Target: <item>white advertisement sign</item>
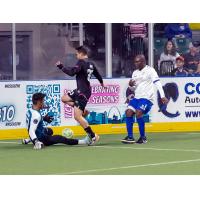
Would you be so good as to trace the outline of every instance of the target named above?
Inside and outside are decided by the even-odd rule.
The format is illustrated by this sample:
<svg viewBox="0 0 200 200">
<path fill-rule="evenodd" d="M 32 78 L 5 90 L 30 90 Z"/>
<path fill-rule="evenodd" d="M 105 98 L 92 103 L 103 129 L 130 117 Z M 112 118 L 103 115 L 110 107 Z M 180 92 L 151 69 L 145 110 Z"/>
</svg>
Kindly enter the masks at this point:
<svg viewBox="0 0 200 200">
<path fill-rule="evenodd" d="M 155 101 L 155 105 L 153 106 L 152 115 L 152 122 L 187 122 L 200 121 L 200 79 L 197 77 L 189 77 L 185 78 L 182 77 L 178 78 L 162 78 L 161 80 L 162 84 L 164 87 L 165 94 L 166 96 L 169 100 L 168 106 L 158 105 L 158 100 L 156 97 Z"/>
<path fill-rule="evenodd" d="M 0 125 L 1 129 L 12 129 L 25 127 L 25 117 L 24 112 L 26 108 L 26 99 L 25 88 L 25 84 L 21 82 L 0 82 Z"/>
<path fill-rule="evenodd" d="M 124 123 L 125 121 L 125 116 L 124 112 L 126 108 L 125 99 L 126 101 L 126 91 L 128 87 L 128 79 L 105 79 L 104 82 L 106 86 L 106 88 L 102 87 L 97 80 L 91 80 L 91 88 L 92 94 L 89 100 L 87 105 L 87 109 L 90 111 L 90 115 L 86 118 L 88 120 L 89 124 L 95 125 L 96 124 L 115 124 Z M 62 104 L 61 102 L 62 124 L 60 125 L 77 125 L 77 122 L 74 120 L 73 115 L 73 108 L 67 105 Z M 62 94 L 67 93 L 67 92 L 76 88 L 76 82 L 71 80 L 69 84 L 62 84 L 61 90 Z"/>
<path fill-rule="evenodd" d="M 0 102 L 0 125 L 1 129 L 26 128 L 26 111 L 32 107 L 32 95 L 37 92 L 44 92 L 48 97 L 45 99 L 46 109 L 42 110 L 42 115 L 49 113 L 54 116 L 54 121 L 49 125 L 54 126 L 65 126 L 78 125 L 74 118 L 73 108 L 62 103 L 61 100 L 62 95 L 76 88 L 76 84 L 75 80 L 58 80 L 54 81 L 27 81 L 5 82 L 0 82 L 0 89 L 1 93 Z M 200 82 L 198 77 L 188 78 L 162 78 L 161 81 L 163 85 L 166 96 L 169 100 L 169 102 L 167 106 L 161 104 L 156 91 L 154 105 L 150 114 L 144 116 L 146 122 L 179 122 L 200 121 Z M 101 87 L 98 81 L 94 79 L 95 80 L 91 80 L 91 88 L 92 94 L 88 103 L 87 108 L 90 112 L 90 114 L 87 118 L 88 122 L 93 125 L 98 124 L 116 124 L 125 123 L 125 112 L 126 106 L 125 102 L 126 98 L 129 79 L 105 79 L 106 88 Z"/>
</svg>

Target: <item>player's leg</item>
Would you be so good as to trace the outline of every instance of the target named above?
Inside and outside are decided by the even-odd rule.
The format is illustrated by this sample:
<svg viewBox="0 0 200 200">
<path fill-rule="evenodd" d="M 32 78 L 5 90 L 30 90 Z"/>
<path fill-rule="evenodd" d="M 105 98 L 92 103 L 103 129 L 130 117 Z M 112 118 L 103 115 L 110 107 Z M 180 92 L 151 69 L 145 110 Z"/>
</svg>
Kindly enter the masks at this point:
<svg viewBox="0 0 200 200">
<path fill-rule="evenodd" d="M 147 141 L 145 131 L 145 122 L 143 116 L 145 114 L 149 112 L 152 106 L 152 103 L 148 100 L 144 99 L 140 99 L 142 100 L 139 100 L 138 107 L 136 111 L 136 118 L 138 123 L 140 135 L 140 137 L 136 143 L 141 144 L 147 143 Z"/>
<path fill-rule="evenodd" d="M 44 140 L 41 142 L 43 142 L 45 146 L 49 146 L 51 145 L 58 144 L 62 143 L 60 144 L 73 145 L 90 145 L 91 141 L 91 140 L 88 139 L 90 138 L 86 138 L 82 140 L 78 139 L 73 139 L 67 138 L 63 136 L 59 135 L 55 135 L 51 136 L 50 135 L 46 136 Z"/>
<path fill-rule="evenodd" d="M 93 143 L 97 142 L 99 140 L 99 136 L 93 132 L 93 131 L 84 117 L 82 116 L 83 112 L 82 110 L 75 106 L 74 109 L 74 117 L 77 122 L 79 122 L 79 123 L 84 129 L 89 137 L 92 139 Z"/>
<path fill-rule="evenodd" d="M 133 127 L 134 119 L 135 111 L 135 107 L 137 107 L 137 103 L 138 103 L 137 99 L 132 99 L 129 103 L 128 107 L 126 111 L 126 126 L 128 135 L 123 139 L 121 141 L 124 143 L 135 143 L 134 137 L 133 134 Z"/>
<path fill-rule="evenodd" d="M 77 90 L 72 90 L 74 91 L 68 92 L 68 94 L 63 95 L 61 99 L 63 103 L 67 104 L 72 107 L 74 107 L 74 104 L 76 103 L 74 103 L 78 97 L 78 95 Z M 85 108 L 82 114 L 83 117 L 87 117 L 89 113 L 90 112 L 86 109 Z"/>
<path fill-rule="evenodd" d="M 82 94 L 81 94 L 79 95 L 78 95 L 75 102 L 74 111 L 74 116 L 77 122 L 79 122 L 82 127 L 83 127 L 87 134 L 91 139 L 93 142 L 93 144 L 97 142 L 99 140 L 99 136 L 93 132 L 93 131 L 89 125 L 87 121 L 83 116 L 83 112 L 85 111 L 85 106 L 86 108 L 87 102 L 88 100 L 86 96 Z"/>
<path fill-rule="evenodd" d="M 135 113 L 132 111 L 134 110 L 128 109 L 126 111 L 126 126 L 128 135 L 123 139 L 120 141 L 123 143 L 129 143 L 127 144 L 131 143 L 135 143 L 134 137 L 133 134 L 133 127 L 134 119 L 133 117 Z"/>
<path fill-rule="evenodd" d="M 139 110 L 136 110 L 136 117 L 139 128 L 140 137 L 137 141 L 136 143 L 140 144 L 145 143 L 147 142 L 145 132 L 145 123 L 143 117 L 143 111 Z"/>
<path fill-rule="evenodd" d="M 63 95 L 61 99 L 63 103 L 68 104 L 68 105 L 73 107 L 74 106 L 74 102 L 72 98 L 67 94 L 66 94 L 64 95 Z"/>
</svg>

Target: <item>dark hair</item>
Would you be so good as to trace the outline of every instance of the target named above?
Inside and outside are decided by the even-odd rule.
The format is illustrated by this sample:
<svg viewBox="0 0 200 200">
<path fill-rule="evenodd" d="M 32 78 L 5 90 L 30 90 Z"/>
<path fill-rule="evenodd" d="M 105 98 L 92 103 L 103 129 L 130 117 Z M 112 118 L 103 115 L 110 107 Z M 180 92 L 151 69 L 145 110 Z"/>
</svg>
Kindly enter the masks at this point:
<svg viewBox="0 0 200 200">
<path fill-rule="evenodd" d="M 79 52 L 77 53 L 82 53 L 83 55 L 87 55 L 88 53 L 88 48 L 84 46 L 80 46 L 75 49 Z"/>
<path fill-rule="evenodd" d="M 175 56 L 176 54 L 176 47 L 175 43 L 171 40 L 169 40 L 165 43 L 164 48 L 164 54 L 166 55 L 171 54 L 169 55 Z M 167 45 L 170 41 L 172 44 L 172 49 L 170 53 L 169 53 L 167 49 Z"/>
<path fill-rule="evenodd" d="M 46 95 L 42 93 L 35 93 L 34 95 L 33 93 L 32 100 L 33 104 L 36 105 L 38 101 L 39 101 L 43 100 Z"/>
</svg>

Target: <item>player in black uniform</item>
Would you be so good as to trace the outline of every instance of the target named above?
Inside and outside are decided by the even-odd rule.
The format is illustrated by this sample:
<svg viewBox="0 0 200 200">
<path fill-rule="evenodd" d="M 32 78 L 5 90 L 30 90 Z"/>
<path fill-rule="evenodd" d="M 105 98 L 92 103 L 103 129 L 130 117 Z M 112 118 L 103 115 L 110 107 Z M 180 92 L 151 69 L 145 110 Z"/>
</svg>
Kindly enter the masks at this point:
<svg viewBox="0 0 200 200">
<path fill-rule="evenodd" d="M 104 87 L 103 80 L 97 69 L 93 63 L 88 60 L 88 49 L 85 47 L 81 46 L 77 48 L 76 49 L 76 56 L 78 60 L 78 61 L 75 67 L 64 67 L 62 63 L 59 60 L 56 64 L 57 67 L 65 73 L 69 75 L 70 76 L 75 76 L 76 74 L 77 89 L 74 90 L 70 92 L 62 97 L 62 102 L 74 107 L 74 116 L 76 121 L 80 123 L 80 124 L 84 129 L 88 135 L 92 139 L 93 143 L 97 142 L 99 140 L 99 136 L 93 132 L 91 128 L 88 123 L 83 116 L 87 103 L 91 95 L 90 79 L 93 74 L 99 81 L 102 87 Z"/>
</svg>

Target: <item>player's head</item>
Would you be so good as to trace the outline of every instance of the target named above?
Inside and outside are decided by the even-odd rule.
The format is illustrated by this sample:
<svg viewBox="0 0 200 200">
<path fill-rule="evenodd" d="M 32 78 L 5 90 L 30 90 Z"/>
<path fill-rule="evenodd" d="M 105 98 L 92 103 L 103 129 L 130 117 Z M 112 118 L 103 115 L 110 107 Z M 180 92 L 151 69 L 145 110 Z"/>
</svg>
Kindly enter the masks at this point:
<svg viewBox="0 0 200 200">
<path fill-rule="evenodd" d="M 42 109 L 44 106 L 44 99 L 46 95 L 42 93 L 35 93 L 34 95 L 33 93 L 32 100 L 33 104 L 35 107 L 36 105 L 38 109 Z"/>
<path fill-rule="evenodd" d="M 140 70 L 145 67 L 146 63 L 146 60 L 144 55 L 137 55 L 134 60 L 134 62 L 136 69 L 139 69 Z"/>
<path fill-rule="evenodd" d="M 76 55 L 77 59 L 83 59 L 88 58 L 88 51 L 89 51 L 87 47 L 83 46 L 80 46 L 76 48 Z"/>
</svg>

